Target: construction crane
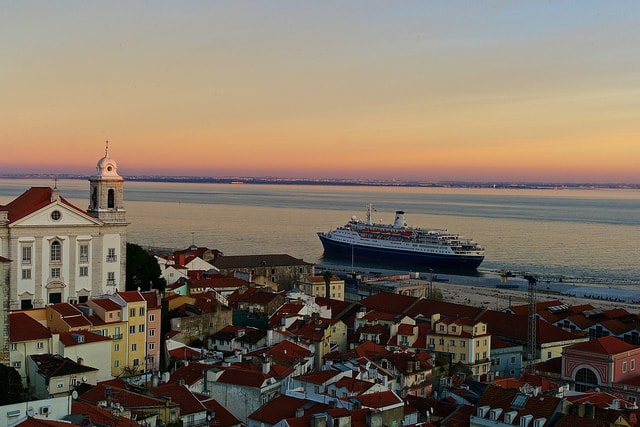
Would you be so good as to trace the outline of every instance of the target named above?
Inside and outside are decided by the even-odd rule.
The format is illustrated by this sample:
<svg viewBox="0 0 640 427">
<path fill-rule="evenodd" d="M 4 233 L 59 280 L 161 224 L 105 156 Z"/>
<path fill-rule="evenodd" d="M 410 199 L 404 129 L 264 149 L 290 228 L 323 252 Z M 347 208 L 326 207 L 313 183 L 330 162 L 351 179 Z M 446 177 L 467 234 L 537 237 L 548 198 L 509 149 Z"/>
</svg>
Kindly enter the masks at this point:
<svg viewBox="0 0 640 427">
<path fill-rule="evenodd" d="M 536 330 L 537 326 L 536 319 L 536 290 L 537 280 L 534 276 L 528 275 L 523 276 L 528 282 L 528 343 L 527 348 L 528 370 L 531 374 L 533 372 L 536 356 Z"/>
</svg>

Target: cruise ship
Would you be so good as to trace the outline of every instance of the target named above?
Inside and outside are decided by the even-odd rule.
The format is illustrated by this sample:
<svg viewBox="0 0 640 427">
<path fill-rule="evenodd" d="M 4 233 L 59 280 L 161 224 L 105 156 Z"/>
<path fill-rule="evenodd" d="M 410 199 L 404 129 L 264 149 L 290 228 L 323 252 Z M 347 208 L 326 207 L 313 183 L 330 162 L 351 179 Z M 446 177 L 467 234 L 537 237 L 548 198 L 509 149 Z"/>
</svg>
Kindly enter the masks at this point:
<svg viewBox="0 0 640 427">
<path fill-rule="evenodd" d="M 441 229 L 426 229 L 407 226 L 403 211 L 396 211 L 393 224 L 374 223 L 371 218 L 373 207 L 369 203 L 365 221 L 360 220 L 354 215 L 346 225 L 327 232 L 316 232 L 324 248 L 325 255 L 335 255 L 378 262 L 388 265 L 396 263 L 429 268 L 444 268 L 474 270 L 484 261 L 484 248 L 474 241 Z"/>
</svg>

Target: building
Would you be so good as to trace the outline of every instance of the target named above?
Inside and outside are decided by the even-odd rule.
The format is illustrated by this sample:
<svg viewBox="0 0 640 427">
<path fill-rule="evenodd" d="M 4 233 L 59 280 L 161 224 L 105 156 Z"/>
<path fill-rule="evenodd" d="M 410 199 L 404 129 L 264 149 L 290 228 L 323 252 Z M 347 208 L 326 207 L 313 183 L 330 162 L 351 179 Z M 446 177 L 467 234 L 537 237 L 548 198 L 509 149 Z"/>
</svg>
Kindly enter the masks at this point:
<svg viewBox="0 0 640 427">
<path fill-rule="evenodd" d="M 9 293 L 9 274 L 10 260 L 1 256 L 0 257 L 0 364 L 9 365 L 10 361 L 10 350 L 9 311 L 7 306 Z"/>
<path fill-rule="evenodd" d="M 10 365 L 17 370 L 21 377 L 24 386 L 26 386 L 30 365 L 29 356 L 41 354 L 52 354 L 57 352 L 59 335 L 51 333 L 49 329 L 38 321 L 23 312 L 10 313 Z"/>
<path fill-rule="evenodd" d="M 602 391 L 619 392 L 635 401 L 640 397 L 640 388 L 638 384 L 640 377 L 640 347 L 627 343 L 616 337 L 607 336 L 566 347 L 563 351 L 562 366 L 562 379 L 570 382 L 575 390 L 583 392 L 590 389 L 600 388 Z"/>
<path fill-rule="evenodd" d="M 253 277 L 258 276 L 262 276 L 279 285 L 283 289 L 289 289 L 293 287 L 299 277 L 313 275 L 314 271 L 314 264 L 298 259 L 286 254 L 267 254 L 265 255 L 223 256 L 219 256 L 210 263 L 219 270 L 222 275 L 232 275 L 236 272 L 240 272 L 249 274 Z"/>
<path fill-rule="evenodd" d="M 323 275 L 315 275 L 313 276 L 307 276 L 302 278 L 298 281 L 297 286 L 303 293 L 315 297 L 322 297 L 342 301 L 344 301 L 344 292 L 345 282 L 334 275 L 331 276 L 328 286 Z"/>
<path fill-rule="evenodd" d="M 0 206 L 0 257 L 13 260 L 9 269 L 9 306 L 11 310 L 42 307 L 46 304 L 65 302 L 85 302 L 89 297 L 113 293 L 125 284 L 126 232 L 127 226 L 123 201 L 123 178 L 118 175 L 116 162 L 105 151 L 105 156 L 98 161 L 96 174 L 90 178 L 90 198 L 88 211 L 77 207 L 61 196 L 58 187 L 32 187 L 5 206 Z"/>
</svg>

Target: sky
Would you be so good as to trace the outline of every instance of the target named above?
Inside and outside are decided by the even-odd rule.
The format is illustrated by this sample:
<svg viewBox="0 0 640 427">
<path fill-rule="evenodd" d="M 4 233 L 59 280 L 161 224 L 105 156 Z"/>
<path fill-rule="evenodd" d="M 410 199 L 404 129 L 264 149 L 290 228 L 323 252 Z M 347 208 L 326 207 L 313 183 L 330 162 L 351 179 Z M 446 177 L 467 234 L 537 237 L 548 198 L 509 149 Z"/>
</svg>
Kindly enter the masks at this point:
<svg viewBox="0 0 640 427">
<path fill-rule="evenodd" d="M 0 173 L 92 173 L 109 140 L 109 151 L 123 175 L 188 175 L 192 176 L 375 179 L 439 181 L 640 183 L 640 1 L 405 1 L 399 0 L 301 1 L 42 1 L 0 1 Z"/>
</svg>

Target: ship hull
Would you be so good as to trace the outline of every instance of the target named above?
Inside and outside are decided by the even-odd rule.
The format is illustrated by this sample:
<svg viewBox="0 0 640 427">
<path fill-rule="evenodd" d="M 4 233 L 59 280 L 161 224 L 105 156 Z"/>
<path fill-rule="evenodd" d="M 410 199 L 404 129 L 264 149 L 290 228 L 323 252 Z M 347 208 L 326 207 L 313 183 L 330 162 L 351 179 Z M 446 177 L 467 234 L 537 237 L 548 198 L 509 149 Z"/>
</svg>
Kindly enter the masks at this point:
<svg viewBox="0 0 640 427">
<path fill-rule="evenodd" d="M 322 233 L 318 233 L 326 255 L 344 257 L 379 262 L 387 265 L 395 263 L 419 267 L 475 270 L 484 261 L 484 256 L 476 256 L 437 254 L 420 252 L 420 253 L 400 249 L 384 248 L 354 244 L 332 240 Z"/>
</svg>

